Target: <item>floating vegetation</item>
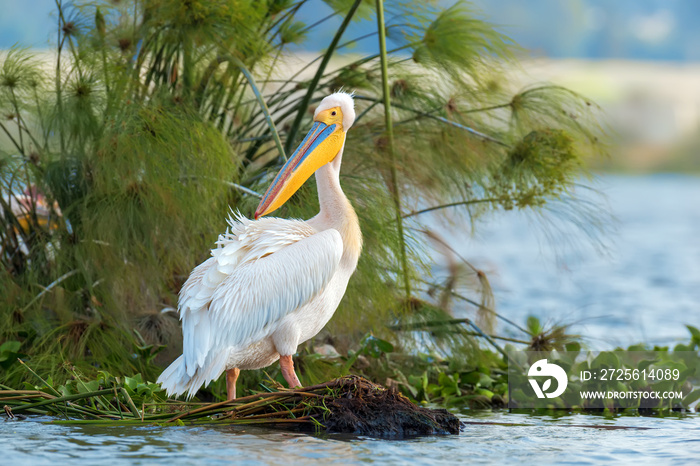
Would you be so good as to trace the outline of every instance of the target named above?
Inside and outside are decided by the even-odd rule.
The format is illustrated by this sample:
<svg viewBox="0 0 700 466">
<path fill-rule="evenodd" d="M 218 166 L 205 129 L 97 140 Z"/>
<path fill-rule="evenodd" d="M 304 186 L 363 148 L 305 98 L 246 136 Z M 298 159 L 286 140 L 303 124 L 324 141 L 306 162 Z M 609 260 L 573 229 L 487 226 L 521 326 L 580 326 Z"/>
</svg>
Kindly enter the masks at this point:
<svg viewBox="0 0 700 466">
<path fill-rule="evenodd" d="M 4 411 L 9 419 L 23 419 L 25 413 L 62 416 L 67 419 L 52 421 L 59 424 L 125 424 L 189 425 L 198 424 L 282 425 L 301 430 L 321 430 L 331 433 L 347 433 L 381 437 L 399 437 L 440 434 L 458 434 L 461 424 L 456 417 L 444 409 L 434 410 L 417 406 L 396 390 L 384 388 L 358 376 L 348 376 L 310 387 L 288 390 L 281 388 L 232 400 L 215 403 L 161 402 L 142 402 L 138 407 L 131 395 L 141 398 L 138 384 L 135 392 L 128 382 L 123 386 L 61 396 L 38 390 L 0 390 L 0 403 L 4 403 Z"/>
<path fill-rule="evenodd" d="M 457 434 L 462 426 L 457 418 L 444 409 L 429 409 L 423 405 L 494 410 L 510 407 L 517 412 L 554 415 L 573 412 L 606 416 L 683 416 L 698 410 L 700 395 L 700 330 L 689 325 L 690 341 L 671 348 L 640 345 L 599 353 L 592 362 L 603 363 L 611 370 L 631 371 L 642 366 L 631 365 L 622 355 L 644 353 L 643 368 L 656 370 L 676 369 L 678 377 L 673 380 L 625 381 L 617 390 L 669 390 L 683 393 L 683 398 L 647 400 L 637 399 L 618 404 L 583 403 L 576 396 L 583 388 L 581 380 L 571 380 L 572 393 L 547 403 L 547 408 L 526 408 L 517 404 L 525 395 L 513 384 L 528 385 L 523 373 L 514 374 L 509 368 L 509 359 L 525 367 L 537 358 L 561 357 L 572 375 L 592 368 L 590 361 L 577 357 L 585 352 L 577 338 L 561 327 L 548 328 L 532 317 L 527 322 L 528 329 L 539 332 L 528 341 L 485 334 L 467 319 L 437 319 L 432 314 L 425 320 L 395 326 L 398 333 L 434 332 L 434 342 L 474 336 L 491 342 L 495 350 L 463 348 L 461 355 L 473 351 L 477 358 L 462 360 L 446 357 L 437 346 L 426 353 L 407 354 L 391 343 L 370 335 L 362 339 L 360 348 L 344 356 L 302 352 L 298 356 L 302 379 L 332 377 L 327 374 L 347 374 L 350 369 L 363 375 L 349 375 L 297 389 L 286 389 L 272 378 L 260 381 L 255 388 L 242 391 L 251 394 L 231 401 L 210 398 L 219 390 L 201 389 L 195 402 L 169 399 L 159 385 L 146 380 L 139 374 L 132 377 L 116 377 L 103 371 L 94 379 L 86 378 L 74 368 L 64 367 L 71 377 L 62 385 L 41 376 L 23 362 L 18 363 L 38 384 L 25 383 L 22 390 L 0 385 L 0 402 L 8 420 L 23 420 L 28 415 L 56 416 L 55 424 L 104 424 L 171 425 L 230 424 L 275 426 L 293 430 L 349 433 L 379 437 L 402 437 L 416 435 Z M 0 366 L 15 352 L 16 345 L 6 343 L 0 347 Z M 367 380 L 382 380 L 385 387 Z M 518 352 L 510 343 L 521 345 Z"/>
</svg>

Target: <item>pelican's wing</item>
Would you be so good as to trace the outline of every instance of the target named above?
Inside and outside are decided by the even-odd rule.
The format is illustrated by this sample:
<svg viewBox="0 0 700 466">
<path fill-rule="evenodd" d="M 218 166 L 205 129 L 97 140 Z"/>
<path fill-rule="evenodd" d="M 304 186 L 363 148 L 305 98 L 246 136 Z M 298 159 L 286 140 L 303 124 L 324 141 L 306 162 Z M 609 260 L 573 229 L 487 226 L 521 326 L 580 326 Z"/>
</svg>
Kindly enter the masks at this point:
<svg viewBox="0 0 700 466">
<path fill-rule="evenodd" d="M 216 333 L 220 342 L 228 346 L 246 345 L 267 326 L 273 324 L 321 293 L 336 271 L 341 259 L 343 245 L 339 232 L 333 229 L 320 232 L 303 239 L 259 260 L 242 264 L 222 284 L 214 294 L 210 307 L 214 322 L 224 331 Z"/>
<path fill-rule="evenodd" d="M 222 373 L 224 361 L 213 361 L 228 348 L 246 346 L 264 335 L 264 330 L 318 295 L 330 281 L 339 264 L 343 248 L 340 234 L 332 229 L 317 233 L 303 222 L 287 221 L 282 228 L 264 230 L 265 225 L 258 222 L 242 225 L 235 238 L 213 251 L 214 256 L 195 269 L 181 291 L 180 308 L 183 330 L 183 352 L 187 373 L 191 376 L 200 368 L 205 368 L 212 378 Z M 279 233 L 286 228 L 285 234 Z"/>
</svg>

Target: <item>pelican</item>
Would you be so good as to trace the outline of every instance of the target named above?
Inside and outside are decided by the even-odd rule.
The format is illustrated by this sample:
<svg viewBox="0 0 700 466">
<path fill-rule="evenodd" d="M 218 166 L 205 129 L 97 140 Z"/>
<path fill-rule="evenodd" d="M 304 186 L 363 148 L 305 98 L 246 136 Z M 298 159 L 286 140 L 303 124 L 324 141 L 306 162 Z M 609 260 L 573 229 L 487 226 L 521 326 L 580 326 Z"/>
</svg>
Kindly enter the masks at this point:
<svg viewBox="0 0 700 466">
<path fill-rule="evenodd" d="M 192 397 L 199 388 L 226 373 L 228 400 L 236 398 L 236 382 L 241 370 L 267 367 L 279 359 L 282 373 L 290 388 L 301 386 L 295 372 L 292 357 L 299 344 L 315 336 L 331 318 L 345 293 L 348 282 L 356 267 L 362 246 L 362 238 L 357 215 L 340 187 L 339 176 L 346 134 L 355 120 L 354 104 L 351 94 L 337 92 L 324 98 L 315 111 L 312 128 L 272 182 L 255 211 L 255 220 L 250 220 L 238 214 L 228 219 L 229 229 L 219 236 L 210 258 L 195 268 L 180 291 L 178 306 L 183 332 L 183 354 L 162 373 L 158 380 L 169 395 Z M 262 218 L 282 206 L 314 172 L 316 176 L 320 213 L 306 221 L 275 218 Z"/>
<path fill-rule="evenodd" d="M 58 223 L 56 219 L 52 217 L 50 207 L 53 207 L 56 216 L 60 217 L 62 214 L 57 202 L 50 206 L 44 194 L 33 184 L 21 194 L 9 194 L 4 199 L 10 210 L 17 220 L 19 228 L 25 233 L 29 233 L 32 227 L 32 217 L 36 215 L 36 221 L 39 226 L 52 230 L 58 228 Z"/>
</svg>

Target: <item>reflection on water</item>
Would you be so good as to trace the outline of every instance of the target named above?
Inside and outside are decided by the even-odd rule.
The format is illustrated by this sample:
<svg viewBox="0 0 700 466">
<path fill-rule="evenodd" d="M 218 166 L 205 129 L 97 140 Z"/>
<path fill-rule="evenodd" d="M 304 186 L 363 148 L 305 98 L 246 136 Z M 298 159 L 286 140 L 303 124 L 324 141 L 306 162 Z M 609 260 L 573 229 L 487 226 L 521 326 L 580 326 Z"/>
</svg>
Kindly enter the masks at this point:
<svg viewBox="0 0 700 466">
<path fill-rule="evenodd" d="M 555 418 L 516 414 L 466 411 L 460 414 L 463 421 L 485 423 L 467 425 L 462 435 L 394 441 L 300 434 L 246 427 L 178 427 L 64 426 L 45 424 L 50 418 L 0 422 L 0 441 L 3 446 L 2 464 L 156 464 L 303 464 L 313 462 L 352 464 L 378 461 L 384 464 L 452 464 L 456 462 L 597 464 L 602 463 L 669 464 L 696 463 L 700 442 L 700 418 L 696 415 L 674 418 L 623 417 L 612 419 L 589 415 L 567 415 Z M 618 221 L 618 235 L 611 257 L 562 255 L 559 268 L 541 247 L 528 221 L 512 214 L 484 226 L 478 238 L 468 241 L 455 233 L 450 239 L 463 254 L 497 273 L 493 280 L 502 313 L 521 322 L 529 312 L 558 321 L 582 321 L 574 330 L 592 337 L 588 344 L 594 349 L 604 349 L 616 343 L 628 344 L 638 341 L 667 342 L 687 338 L 682 323 L 700 323 L 700 179 L 680 176 L 655 176 L 647 177 L 604 177 L 603 186 Z M 595 426 L 620 426 L 632 429 L 606 430 Z"/>
<path fill-rule="evenodd" d="M 0 424 L 0 440 L 4 446 L 3 463 L 42 465 L 67 463 L 78 464 L 209 464 L 304 464 L 315 461 L 355 464 L 377 461 L 386 464 L 452 464 L 456 461 L 506 463 L 520 461 L 544 464 L 564 461 L 577 464 L 616 462 L 644 464 L 690 463 L 696 460 L 696 452 L 700 445 L 700 419 L 696 416 L 662 419 L 656 418 L 624 417 L 612 419 L 589 415 L 570 415 L 557 418 L 500 413 L 460 414 L 462 421 L 470 422 L 459 436 L 429 437 L 404 440 L 380 440 L 358 437 L 317 436 L 255 428 L 226 426 L 212 427 L 120 427 L 89 426 L 79 427 L 44 424 L 49 418 L 32 418 L 26 421 L 10 421 Z M 622 426 L 630 429 L 608 430 L 598 426 Z"/>
<path fill-rule="evenodd" d="M 649 176 L 603 176 L 596 185 L 607 197 L 615 222 L 611 226 L 609 253 L 601 256 L 590 248 L 573 250 L 564 243 L 573 241 L 570 236 L 545 238 L 533 218 L 510 212 L 484 224 L 479 224 L 475 238 L 454 228 L 447 238 L 462 255 L 490 273 L 499 312 L 522 324 L 529 313 L 555 323 L 575 323 L 573 331 L 585 336 L 591 350 L 602 350 L 640 342 L 671 344 L 690 339 L 684 324 L 700 326 L 700 177 L 677 175 L 653 175 Z M 587 241 L 579 235 L 578 242 Z"/>
</svg>

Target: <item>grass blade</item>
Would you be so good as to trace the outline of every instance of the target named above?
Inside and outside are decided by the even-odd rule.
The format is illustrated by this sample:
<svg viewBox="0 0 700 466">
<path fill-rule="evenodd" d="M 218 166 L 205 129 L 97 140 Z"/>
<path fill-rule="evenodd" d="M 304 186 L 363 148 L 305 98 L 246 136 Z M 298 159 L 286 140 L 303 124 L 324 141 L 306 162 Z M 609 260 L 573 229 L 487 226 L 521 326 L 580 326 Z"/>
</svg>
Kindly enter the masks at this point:
<svg viewBox="0 0 700 466">
<path fill-rule="evenodd" d="M 19 358 L 18 359 L 19 363 L 23 366 L 32 374 L 36 377 L 49 389 L 57 396 L 59 397 L 62 395 L 57 391 L 45 380 L 34 371 L 25 363 Z"/>
</svg>

